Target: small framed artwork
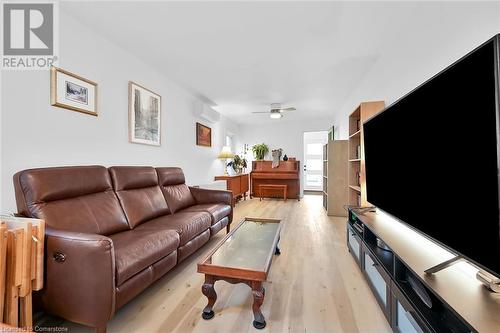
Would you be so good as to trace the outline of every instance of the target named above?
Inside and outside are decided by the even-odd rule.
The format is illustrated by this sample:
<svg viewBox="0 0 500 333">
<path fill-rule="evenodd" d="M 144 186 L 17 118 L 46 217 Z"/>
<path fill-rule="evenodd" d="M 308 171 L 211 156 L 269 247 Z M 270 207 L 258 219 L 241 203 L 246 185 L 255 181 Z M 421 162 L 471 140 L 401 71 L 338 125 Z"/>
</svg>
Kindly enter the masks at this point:
<svg viewBox="0 0 500 333">
<path fill-rule="evenodd" d="M 129 83 L 129 134 L 130 142 L 135 143 L 159 146 L 161 145 L 161 96 L 131 81 Z"/>
<path fill-rule="evenodd" d="M 51 69 L 51 105 L 95 116 L 97 116 L 97 83 L 65 70 L 52 66 Z"/>
<path fill-rule="evenodd" d="M 211 128 L 206 126 L 199 123 L 196 123 L 196 145 L 208 147 L 211 147 Z"/>
</svg>

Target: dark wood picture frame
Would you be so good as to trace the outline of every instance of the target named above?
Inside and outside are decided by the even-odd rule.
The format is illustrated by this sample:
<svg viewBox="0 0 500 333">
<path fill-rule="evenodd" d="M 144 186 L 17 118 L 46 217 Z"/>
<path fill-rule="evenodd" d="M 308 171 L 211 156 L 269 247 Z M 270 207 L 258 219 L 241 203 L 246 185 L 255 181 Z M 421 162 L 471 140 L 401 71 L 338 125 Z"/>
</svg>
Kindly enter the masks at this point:
<svg viewBox="0 0 500 333">
<path fill-rule="evenodd" d="M 201 146 L 207 147 L 211 147 L 212 145 L 212 129 L 209 127 L 197 122 L 196 125 L 196 145 Z"/>
</svg>

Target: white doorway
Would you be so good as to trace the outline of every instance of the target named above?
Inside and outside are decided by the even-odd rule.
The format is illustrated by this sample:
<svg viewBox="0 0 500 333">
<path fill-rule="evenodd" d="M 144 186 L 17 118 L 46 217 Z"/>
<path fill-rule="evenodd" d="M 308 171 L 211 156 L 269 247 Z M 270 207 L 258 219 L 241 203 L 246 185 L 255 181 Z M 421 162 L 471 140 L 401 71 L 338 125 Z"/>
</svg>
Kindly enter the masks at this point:
<svg viewBox="0 0 500 333">
<path fill-rule="evenodd" d="M 304 190 L 309 191 L 323 191 L 323 147 L 328 141 L 328 131 L 317 131 L 315 132 L 304 132 L 304 136 L 303 140 L 304 146 L 304 153 L 303 178 Z"/>
</svg>

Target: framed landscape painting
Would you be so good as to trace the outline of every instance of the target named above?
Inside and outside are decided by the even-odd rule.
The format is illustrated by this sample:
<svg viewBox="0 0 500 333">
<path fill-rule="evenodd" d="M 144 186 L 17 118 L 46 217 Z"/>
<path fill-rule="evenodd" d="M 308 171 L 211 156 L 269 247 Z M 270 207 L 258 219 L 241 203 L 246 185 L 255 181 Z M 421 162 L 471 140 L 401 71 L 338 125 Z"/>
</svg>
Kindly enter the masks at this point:
<svg viewBox="0 0 500 333">
<path fill-rule="evenodd" d="M 200 146 L 211 147 L 211 128 L 206 126 L 199 123 L 196 123 L 196 144 Z"/>
<path fill-rule="evenodd" d="M 131 142 L 136 143 L 158 146 L 162 145 L 161 144 L 161 96 L 133 82 L 129 82 L 129 134 Z"/>
<path fill-rule="evenodd" d="M 53 66 L 51 69 L 51 105 L 95 116 L 97 116 L 97 83 L 91 81 L 68 71 Z"/>
</svg>

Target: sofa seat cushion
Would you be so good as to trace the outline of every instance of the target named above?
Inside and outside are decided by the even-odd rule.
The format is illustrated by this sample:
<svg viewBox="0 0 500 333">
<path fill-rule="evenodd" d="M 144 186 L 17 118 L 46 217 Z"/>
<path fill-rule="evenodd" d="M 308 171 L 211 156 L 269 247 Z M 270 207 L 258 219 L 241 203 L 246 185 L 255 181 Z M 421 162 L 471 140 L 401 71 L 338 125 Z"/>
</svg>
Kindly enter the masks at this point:
<svg viewBox="0 0 500 333">
<path fill-rule="evenodd" d="M 211 216 L 206 212 L 178 212 L 172 215 L 167 215 L 156 218 L 136 228 L 139 230 L 147 229 L 160 230 L 173 230 L 177 232 L 180 238 L 179 246 L 182 246 L 203 232 L 210 228 L 211 224 Z"/>
<path fill-rule="evenodd" d="M 108 236 L 112 239 L 115 253 L 116 279 L 117 287 L 128 279 L 156 262 L 167 256 L 178 248 L 180 239 L 179 234 L 173 230 L 163 228 L 159 229 L 138 228 L 131 230 L 122 232 Z M 146 223 L 140 226 L 146 226 Z"/>
<path fill-rule="evenodd" d="M 216 203 L 211 204 L 200 204 L 192 206 L 181 211 L 182 212 L 206 212 L 210 214 L 212 219 L 211 224 L 213 225 L 225 217 L 229 216 L 231 213 L 231 206 L 226 204 Z"/>
</svg>

